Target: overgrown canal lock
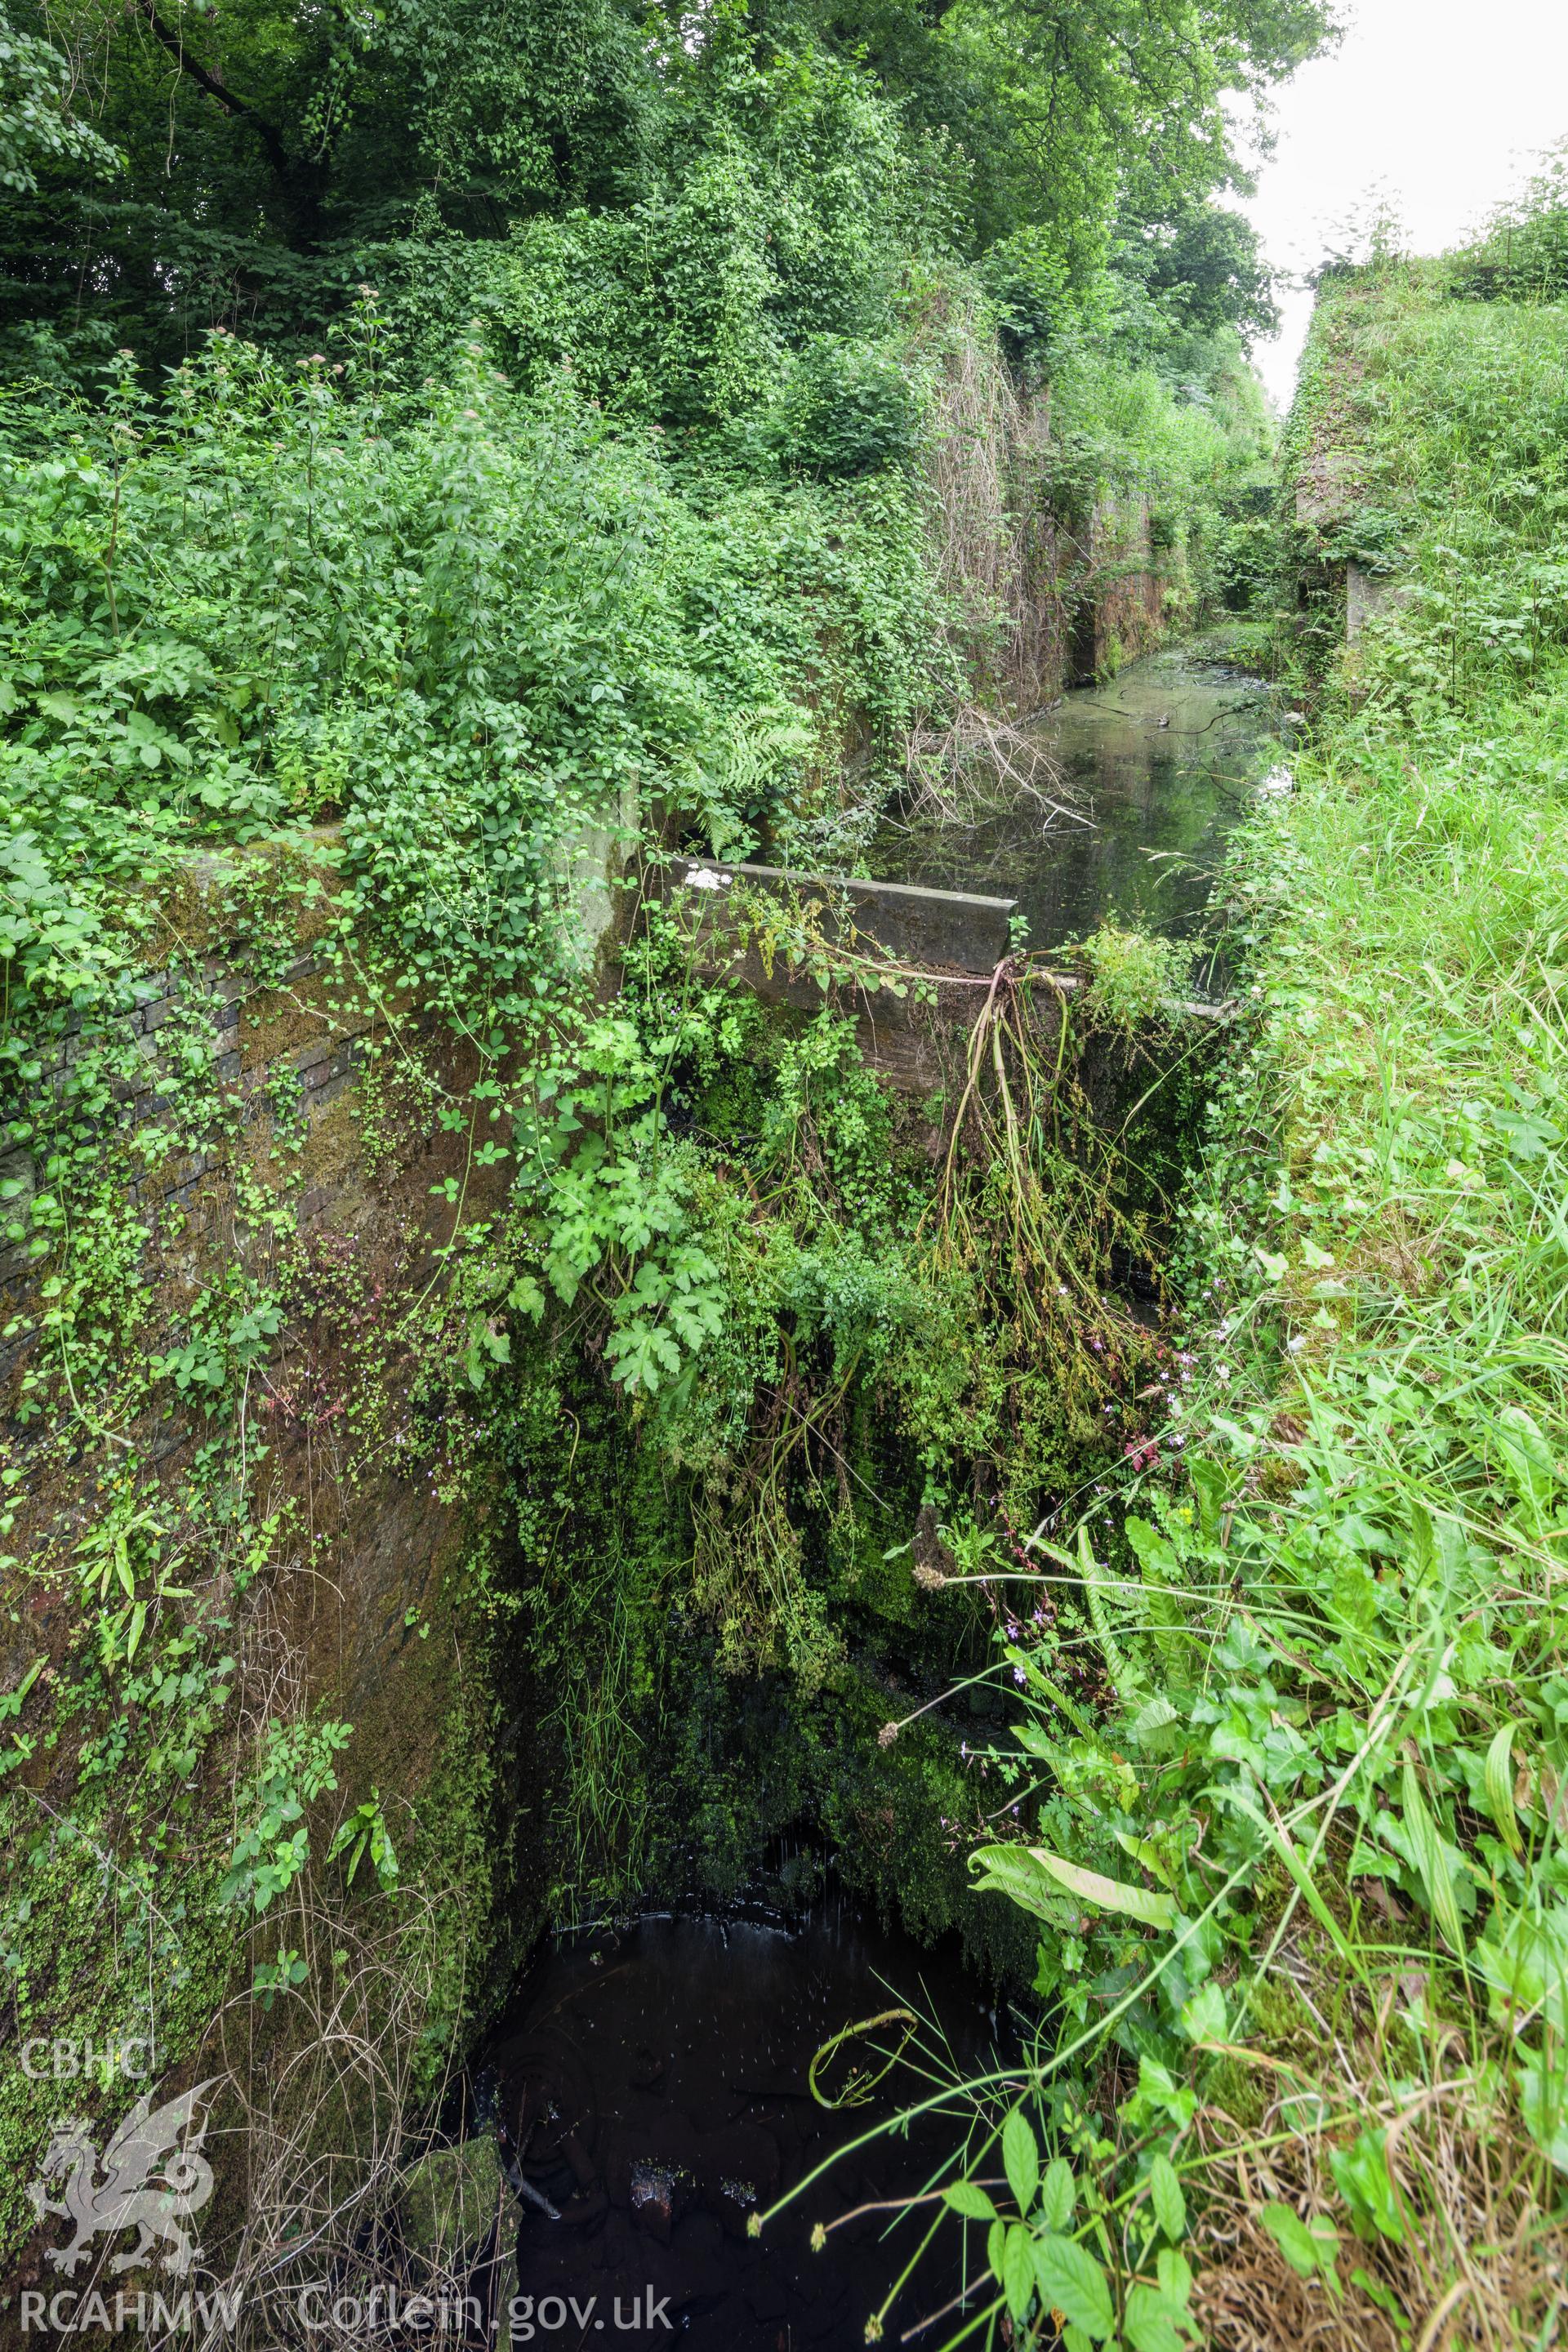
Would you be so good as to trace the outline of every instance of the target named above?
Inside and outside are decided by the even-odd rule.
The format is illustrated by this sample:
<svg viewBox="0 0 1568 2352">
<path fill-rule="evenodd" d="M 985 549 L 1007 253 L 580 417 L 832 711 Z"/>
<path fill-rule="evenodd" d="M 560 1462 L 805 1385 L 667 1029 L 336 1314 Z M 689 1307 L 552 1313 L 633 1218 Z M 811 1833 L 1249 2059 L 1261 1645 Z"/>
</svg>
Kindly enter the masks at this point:
<svg viewBox="0 0 1568 2352">
<path fill-rule="evenodd" d="M 751 1899 L 587 1927 L 531 1959 L 502 2024 L 476 2057 L 472 2115 L 497 2130 L 504 2165 L 522 2194 L 516 2276 L 536 2298 L 591 2298 L 643 2277 L 694 2343 L 756 2350 L 859 2340 L 859 2315 L 897 2276 L 908 2252 L 884 2242 L 888 2219 L 923 2194 L 950 2130 L 939 2108 L 905 2137 L 868 2139 L 867 2124 L 929 2083 L 993 2065 L 1016 2032 L 978 1987 L 951 1933 L 931 1951 L 838 1888 L 826 1848 L 794 1881 L 828 1889 L 795 1911 L 778 1853 L 761 1857 Z M 1029 991 L 1054 1056 L 1084 969 L 1047 952 L 1107 923 L 1149 921 L 1184 941 L 1201 939 L 1226 835 L 1279 754 L 1268 693 L 1245 675 L 1173 655 L 1146 660 L 1110 685 L 1074 692 L 1036 726 L 1044 751 L 1073 791 L 1074 822 L 1042 822 L 1038 799 L 999 796 L 969 824 L 914 823 L 886 832 L 878 846 L 894 879 L 871 883 L 679 856 L 654 876 L 655 894 L 690 928 L 702 970 L 799 1028 L 820 1012 L 826 989 L 852 1013 L 865 1064 L 919 1103 L 939 1094 L 931 1147 L 938 1150 L 977 1025 L 1001 986 Z M 1223 1001 L 1187 980 L 1173 1019 L 1200 1034 L 1226 1017 Z M 958 2269 L 924 2280 L 933 2307 L 963 2296 Z M 957 1692 L 937 1712 L 956 1744 L 973 1693 Z M 1101 1099 L 1119 1102 L 1121 1071 L 1100 1073 Z M 1148 1083 L 1152 1059 L 1135 1048 L 1129 1057 Z M 783 2207 L 760 2239 L 752 2218 Z M 1156 1291 L 1131 1268 L 1139 1304 Z"/>
</svg>

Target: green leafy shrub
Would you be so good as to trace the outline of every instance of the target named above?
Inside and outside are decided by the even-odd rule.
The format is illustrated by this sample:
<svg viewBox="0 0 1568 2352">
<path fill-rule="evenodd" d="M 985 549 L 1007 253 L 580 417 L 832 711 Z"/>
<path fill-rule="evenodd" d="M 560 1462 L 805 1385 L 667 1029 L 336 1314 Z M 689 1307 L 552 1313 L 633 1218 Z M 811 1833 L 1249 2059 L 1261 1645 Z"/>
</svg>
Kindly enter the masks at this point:
<svg viewBox="0 0 1568 2352">
<path fill-rule="evenodd" d="M 917 445 L 921 413 L 917 391 L 910 383 L 907 362 L 888 346 L 821 339 L 807 347 L 791 372 L 774 413 L 773 434 L 782 464 L 820 478 L 852 477 L 910 462 Z"/>
<path fill-rule="evenodd" d="M 64 167 L 89 176 L 112 177 L 121 170 L 124 159 L 89 126 L 74 119 L 70 107 L 73 78 L 68 59 L 47 40 L 13 26 L 8 11 L 0 11 L 0 185 L 14 198 L 37 193 L 38 171 L 45 166 Z"/>
<path fill-rule="evenodd" d="M 738 18 L 718 12 L 697 74 L 670 79 L 656 167 L 630 202 L 612 207 L 573 205 L 515 222 L 506 238 L 393 247 L 383 257 L 398 328 L 439 364 L 454 335 L 477 317 L 492 350 L 525 389 L 539 393 L 563 364 L 583 394 L 621 417 L 700 432 L 769 403 L 787 382 L 792 355 L 821 340 L 852 348 L 894 325 L 894 298 L 909 253 L 940 238 L 940 225 L 926 218 L 930 198 L 892 109 L 855 69 L 808 41 L 792 53 L 759 57 Z M 848 474 L 882 461 L 847 423 L 819 470 Z M 870 358 L 840 387 L 840 405 L 876 400 Z M 891 394 L 884 387 L 877 415 L 890 411 Z"/>
<path fill-rule="evenodd" d="M 1304 438 L 1325 402 L 1334 404 L 1351 490 L 1321 526 L 1310 519 L 1297 532 L 1303 566 L 1352 561 L 1392 584 L 1335 680 L 1359 701 L 1394 704 L 1418 727 L 1443 710 L 1479 711 L 1496 689 L 1545 684 L 1568 646 L 1568 572 L 1562 557 L 1562 525 L 1568 487 L 1568 312 L 1551 301 L 1458 303 L 1447 296 L 1447 263 L 1421 263 L 1383 272 L 1374 285 L 1352 276 L 1334 281 L 1321 301 L 1289 435 L 1289 463 L 1307 464 Z"/>
<path fill-rule="evenodd" d="M 1052 238 L 1037 229 L 1022 228 L 991 245 L 979 263 L 978 278 L 994 306 L 1001 346 L 1026 383 L 1036 385 L 1043 380 L 1064 329 L 1070 338 L 1079 327 L 1080 311 L 1065 262 Z"/>
<path fill-rule="evenodd" d="M 727 848 L 771 800 L 796 800 L 831 757 L 849 709 L 868 719 L 886 756 L 928 688 L 942 638 L 913 491 L 757 485 L 713 516 L 701 510 L 645 440 L 616 437 L 569 393 L 534 408 L 509 390 L 471 338 L 417 394 L 400 387 L 370 295 L 341 359 L 289 367 L 218 335 L 154 402 L 117 362 L 105 407 L 14 408 L 0 435 L 0 761 L 8 822 L 0 835 L 0 936 L 11 984 L 61 999 L 109 971 L 121 953 L 102 930 L 108 907 L 203 844 L 243 845 L 334 818 L 358 906 L 447 1001 L 487 988 L 514 1003 L 522 977 L 557 965 L 571 842 L 587 822 L 631 823 L 653 796 L 694 814 Z"/>
<path fill-rule="evenodd" d="M 1140 929 L 1103 925 L 1084 944 L 1083 952 L 1090 976 L 1085 1002 L 1096 1018 L 1124 1032 L 1164 1019 L 1185 968 L 1186 954 L 1178 943 Z"/>
</svg>

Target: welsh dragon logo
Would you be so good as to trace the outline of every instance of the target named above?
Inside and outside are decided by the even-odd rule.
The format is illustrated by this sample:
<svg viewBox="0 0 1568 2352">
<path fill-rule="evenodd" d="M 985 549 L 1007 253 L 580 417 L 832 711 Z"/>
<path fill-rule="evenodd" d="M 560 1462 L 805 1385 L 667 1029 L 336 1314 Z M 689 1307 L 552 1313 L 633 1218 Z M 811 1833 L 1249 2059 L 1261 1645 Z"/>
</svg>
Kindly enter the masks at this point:
<svg viewBox="0 0 1568 2352">
<path fill-rule="evenodd" d="M 208 2201 L 215 2183 L 211 2166 L 200 2152 L 207 2119 L 193 2133 L 197 2105 L 219 2079 L 213 2076 L 151 2113 L 152 2093 L 144 2094 L 104 2148 L 100 2179 L 98 2154 L 85 2120 L 71 2119 L 57 2125 L 42 2165 L 42 2178 L 29 2184 L 28 2196 L 40 2219 L 56 2214 L 73 2221 L 77 2235 L 64 2249 L 47 2249 L 47 2262 L 71 2276 L 92 2250 L 94 2239 L 134 2229 L 139 2232 L 135 2247 L 112 2258 L 108 2268 L 116 2273 L 144 2263 L 161 2240 L 161 2260 L 168 2272 L 184 2278 L 203 2252 L 183 2223 Z M 47 2184 L 64 2178 L 63 2198 L 50 2198 Z"/>
</svg>

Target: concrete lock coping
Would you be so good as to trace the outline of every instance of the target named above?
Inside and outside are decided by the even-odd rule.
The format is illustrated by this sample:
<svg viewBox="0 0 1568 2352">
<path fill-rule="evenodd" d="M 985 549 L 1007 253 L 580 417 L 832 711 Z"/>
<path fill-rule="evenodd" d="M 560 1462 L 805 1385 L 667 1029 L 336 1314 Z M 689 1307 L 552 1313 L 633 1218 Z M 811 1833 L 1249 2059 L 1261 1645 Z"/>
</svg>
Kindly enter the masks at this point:
<svg viewBox="0 0 1568 2352">
<path fill-rule="evenodd" d="M 715 903 L 735 885 L 847 903 L 857 930 L 903 962 L 963 975 L 989 977 L 1010 952 L 1017 898 L 994 897 L 859 877 L 834 877 L 754 863 L 675 856 L 667 869 L 671 886 L 712 895 Z M 1233 1000 L 1182 999 L 1169 1009 L 1195 1023 L 1227 1026 L 1238 1010 Z M 1045 975 L 1059 995 L 1075 995 L 1084 985 L 1079 974 L 1053 971 Z"/>
<path fill-rule="evenodd" d="M 673 885 L 720 896 L 738 883 L 768 891 L 847 902 L 857 930 L 903 962 L 989 975 L 1010 951 L 1017 898 L 991 897 L 858 877 L 838 878 L 749 862 L 733 863 L 678 856 L 670 861 L 669 873 Z"/>
</svg>

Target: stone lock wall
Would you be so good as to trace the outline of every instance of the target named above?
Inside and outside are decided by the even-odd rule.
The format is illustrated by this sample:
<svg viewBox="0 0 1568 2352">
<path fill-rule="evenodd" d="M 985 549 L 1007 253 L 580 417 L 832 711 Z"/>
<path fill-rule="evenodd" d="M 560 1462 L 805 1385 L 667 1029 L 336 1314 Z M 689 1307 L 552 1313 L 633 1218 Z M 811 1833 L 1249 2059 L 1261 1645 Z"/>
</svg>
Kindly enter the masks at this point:
<svg viewBox="0 0 1568 2352">
<path fill-rule="evenodd" d="M 376 1784 L 390 1805 L 414 1800 L 441 1766 L 449 1727 L 463 1707 L 482 1706 L 483 1643 L 458 1570 L 489 1532 L 488 1507 L 450 1503 L 406 1442 L 420 1339 L 408 1311 L 422 1297 L 440 1318 L 445 1250 L 458 1215 L 444 1195 L 447 1179 L 459 1180 L 465 1216 L 493 1209 L 500 1179 L 466 1163 L 467 1138 L 443 1131 L 429 1109 L 437 1090 L 461 1091 L 479 1075 L 468 1049 L 435 1026 L 401 1020 L 394 1052 L 387 1020 L 334 979 L 322 942 L 333 909 L 330 891 L 296 901 L 287 954 L 259 977 L 241 941 L 226 936 L 223 876 L 196 871 L 180 927 L 202 949 L 141 979 L 110 1040 L 123 1066 L 102 1118 L 106 1164 L 125 1171 L 124 1195 L 145 1236 L 137 1274 L 147 1309 L 134 1341 L 140 1354 L 168 1348 L 193 1300 L 237 1256 L 266 1283 L 284 1270 L 289 1297 L 282 1349 L 256 1381 L 246 1409 L 267 1457 L 252 1481 L 255 1510 L 287 1509 L 287 1553 L 268 1580 L 269 1636 L 300 1711 L 321 1706 L 355 1725 L 345 1787 Z M 80 1620 L 68 1571 L 119 1455 L 66 1444 L 49 1414 L 16 1419 L 26 1371 L 49 1343 L 39 1324 L 50 1261 L 13 1244 L 0 1262 L 0 1391 L 18 1517 L 5 1545 L 23 1563 L 0 1633 L 0 1688 L 12 1688 L 40 1654 L 63 1664 Z M 215 1431 L 197 1393 L 178 1397 L 162 1381 L 153 1404 L 121 1433 L 176 1511 L 180 1482 Z M 216 1115 L 210 1137 L 143 1163 L 121 1147 L 163 1122 L 163 1082 L 190 1055 Z M 71 1800 L 69 1742 L 51 1758 L 41 1752 L 21 1777 L 57 1812 Z M 61 1087 L 89 1044 L 79 1024 L 61 1040 L 41 1083 Z M 241 1185 L 256 1186 L 284 1213 L 282 1239 L 244 1216 Z M 0 1169 L 29 1192 L 41 1179 L 30 1153 L 13 1149 Z M 381 1101 L 367 1098 L 368 1071 L 381 1046 Z"/>
</svg>

